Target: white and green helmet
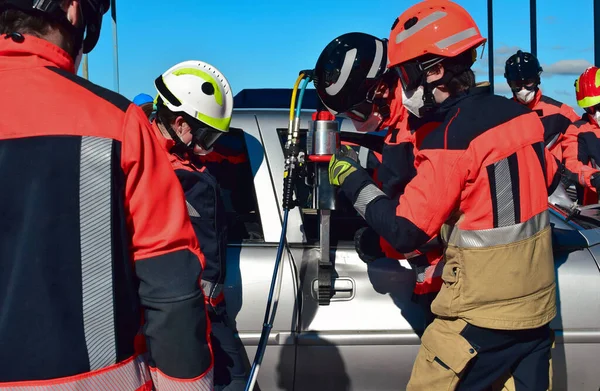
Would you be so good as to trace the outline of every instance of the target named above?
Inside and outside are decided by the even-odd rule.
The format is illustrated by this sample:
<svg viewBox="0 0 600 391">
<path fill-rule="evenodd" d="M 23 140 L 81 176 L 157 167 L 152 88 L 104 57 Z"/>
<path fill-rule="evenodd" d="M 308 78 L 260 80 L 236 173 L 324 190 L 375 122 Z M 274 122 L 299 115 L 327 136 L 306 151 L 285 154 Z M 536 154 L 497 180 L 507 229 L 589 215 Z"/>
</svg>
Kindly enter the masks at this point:
<svg viewBox="0 0 600 391">
<path fill-rule="evenodd" d="M 228 132 L 233 109 L 233 100 L 231 88 L 227 80 L 219 70 L 210 64 L 200 61 L 193 60 L 182 62 L 173 66 L 155 80 L 155 86 L 159 96 L 167 108 L 174 112 L 184 112 L 193 118 L 220 132 Z"/>
</svg>

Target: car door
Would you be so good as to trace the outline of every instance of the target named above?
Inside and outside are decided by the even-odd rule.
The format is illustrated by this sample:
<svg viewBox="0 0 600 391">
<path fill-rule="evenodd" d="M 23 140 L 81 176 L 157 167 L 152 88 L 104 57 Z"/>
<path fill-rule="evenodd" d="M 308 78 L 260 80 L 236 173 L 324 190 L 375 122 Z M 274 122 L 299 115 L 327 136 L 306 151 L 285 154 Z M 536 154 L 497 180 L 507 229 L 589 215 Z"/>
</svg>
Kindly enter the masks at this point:
<svg viewBox="0 0 600 391">
<path fill-rule="evenodd" d="M 600 221 L 584 223 L 577 215 L 569 222 L 565 222 L 565 214 L 550 208 L 554 235 L 553 242 L 555 263 L 557 275 L 557 300 L 558 314 L 550 324 L 556 335 L 556 344 L 552 351 L 553 365 L 553 390 L 568 390 L 597 391 L 600 381 L 600 373 L 597 369 L 597 357 L 600 357 L 600 274 L 598 261 L 600 254 Z"/>
<path fill-rule="evenodd" d="M 281 221 L 262 140 L 254 114 L 239 112 L 233 115 L 230 132 L 219 139 L 214 150 L 218 152 L 224 148 L 233 155 L 226 161 L 218 159 L 206 165 L 210 172 L 215 175 L 220 185 L 228 220 L 227 270 L 224 291 L 228 313 L 234 320 L 250 366 L 253 361 L 263 327 L 263 320 L 281 229 Z M 264 391 L 287 390 L 286 378 L 292 378 L 295 364 L 295 342 L 292 336 L 296 319 L 296 279 L 290 267 L 290 257 L 285 253 L 282 261 L 283 273 L 282 286 L 277 308 L 277 313 L 260 370 L 256 389 Z"/>
</svg>

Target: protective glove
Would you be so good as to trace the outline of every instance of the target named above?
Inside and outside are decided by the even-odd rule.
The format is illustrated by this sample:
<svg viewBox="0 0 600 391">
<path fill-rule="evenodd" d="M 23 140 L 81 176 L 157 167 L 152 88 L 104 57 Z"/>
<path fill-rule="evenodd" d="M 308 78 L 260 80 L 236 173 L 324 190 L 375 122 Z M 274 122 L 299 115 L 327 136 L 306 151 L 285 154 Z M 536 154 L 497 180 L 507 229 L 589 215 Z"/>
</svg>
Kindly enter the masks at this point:
<svg viewBox="0 0 600 391">
<path fill-rule="evenodd" d="M 375 261 L 377 259 L 385 257 L 385 256 L 380 245 L 380 237 L 371 227 L 364 227 L 356 231 L 354 238 L 355 248 L 360 258 L 363 262 L 368 263 Z"/>
<path fill-rule="evenodd" d="M 560 168 L 561 174 L 561 182 L 565 189 L 570 187 L 573 184 L 577 184 L 579 183 L 579 179 L 577 174 L 572 172 L 565 167 L 565 166 L 561 164 Z"/>
<path fill-rule="evenodd" d="M 332 156 L 329 165 L 329 179 L 331 184 L 337 186 L 341 186 L 347 177 L 358 170 L 362 168 L 358 162 L 358 154 L 350 147 L 346 145 L 341 147 L 339 152 Z"/>
</svg>

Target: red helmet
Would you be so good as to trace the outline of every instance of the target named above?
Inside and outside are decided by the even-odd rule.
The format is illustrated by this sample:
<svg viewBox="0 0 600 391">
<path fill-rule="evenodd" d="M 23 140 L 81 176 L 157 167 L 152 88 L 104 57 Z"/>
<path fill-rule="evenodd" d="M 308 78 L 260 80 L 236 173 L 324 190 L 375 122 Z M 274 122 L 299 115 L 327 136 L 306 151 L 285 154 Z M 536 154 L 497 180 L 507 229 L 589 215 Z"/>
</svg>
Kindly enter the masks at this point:
<svg viewBox="0 0 600 391">
<path fill-rule="evenodd" d="M 429 55 L 433 58 L 421 65 L 421 71 L 440 62 L 443 58 L 454 57 L 473 49 L 486 42 L 472 17 L 464 8 L 449 0 L 424 0 L 410 8 L 397 18 L 392 27 L 388 45 L 389 68 L 415 60 L 425 55 Z M 415 80 L 406 80 L 406 78 L 414 79 L 414 75 L 403 75 L 401 70 L 400 75 L 404 84 L 415 86 Z"/>
<path fill-rule="evenodd" d="M 577 104 L 584 109 L 590 107 L 600 104 L 600 69 L 594 66 L 590 66 L 584 71 L 575 82 L 576 94 Z"/>
</svg>

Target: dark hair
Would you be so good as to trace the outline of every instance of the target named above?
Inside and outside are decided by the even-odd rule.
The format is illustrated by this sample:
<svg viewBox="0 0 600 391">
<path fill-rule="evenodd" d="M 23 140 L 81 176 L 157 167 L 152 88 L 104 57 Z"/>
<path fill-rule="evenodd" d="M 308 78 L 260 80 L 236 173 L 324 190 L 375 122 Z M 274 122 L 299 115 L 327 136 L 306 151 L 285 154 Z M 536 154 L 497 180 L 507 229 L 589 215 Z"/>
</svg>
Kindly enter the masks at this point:
<svg viewBox="0 0 600 391">
<path fill-rule="evenodd" d="M 26 12 L 15 9 L 9 9 L 0 13 L 0 34 L 9 34 L 15 32 L 31 35 L 42 38 L 49 34 L 51 29 L 59 29 L 62 35 L 66 37 L 63 49 L 74 57 L 73 50 L 74 44 L 71 34 L 59 23 L 44 13 L 36 11 Z"/>
<path fill-rule="evenodd" d="M 162 99 L 159 97 L 157 104 L 157 110 L 156 114 L 158 121 L 164 125 L 170 125 L 175 121 L 177 117 L 181 116 L 188 125 L 193 128 L 197 127 L 203 123 L 194 118 L 185 112 L 181 111 L 177 112 L 174 112 L 169 109 L 162 103 Z"/>
<path fill-rule="evenodd" d="M 154 110 L 154 106 L 153 102 L 148 102 L 141 105 L 140 106 L 147 118 L 150 118 L 151 115 Z"/>
<path fill-rule="evenodd" d="M 173 112 L 170 110 L 164 105 L 159 102 L 157 105 L 157 118 L 159 122 L 166 126 L 170 126 L 181 113 L 177 113 Z"/>
<path fill-rule="evenodd" d="M 445 59 L 442 63 L 445 70 L 451 72 L 453 76 L 445 85 L 450 95 L 455 95 L 461 92 L 469 89 L 475 87 L 475 77 L 474 73 L 471 69 L 473 62 L 473 54 L 471 50 L 469 50 L 455 57 Z"/>
</svg>

